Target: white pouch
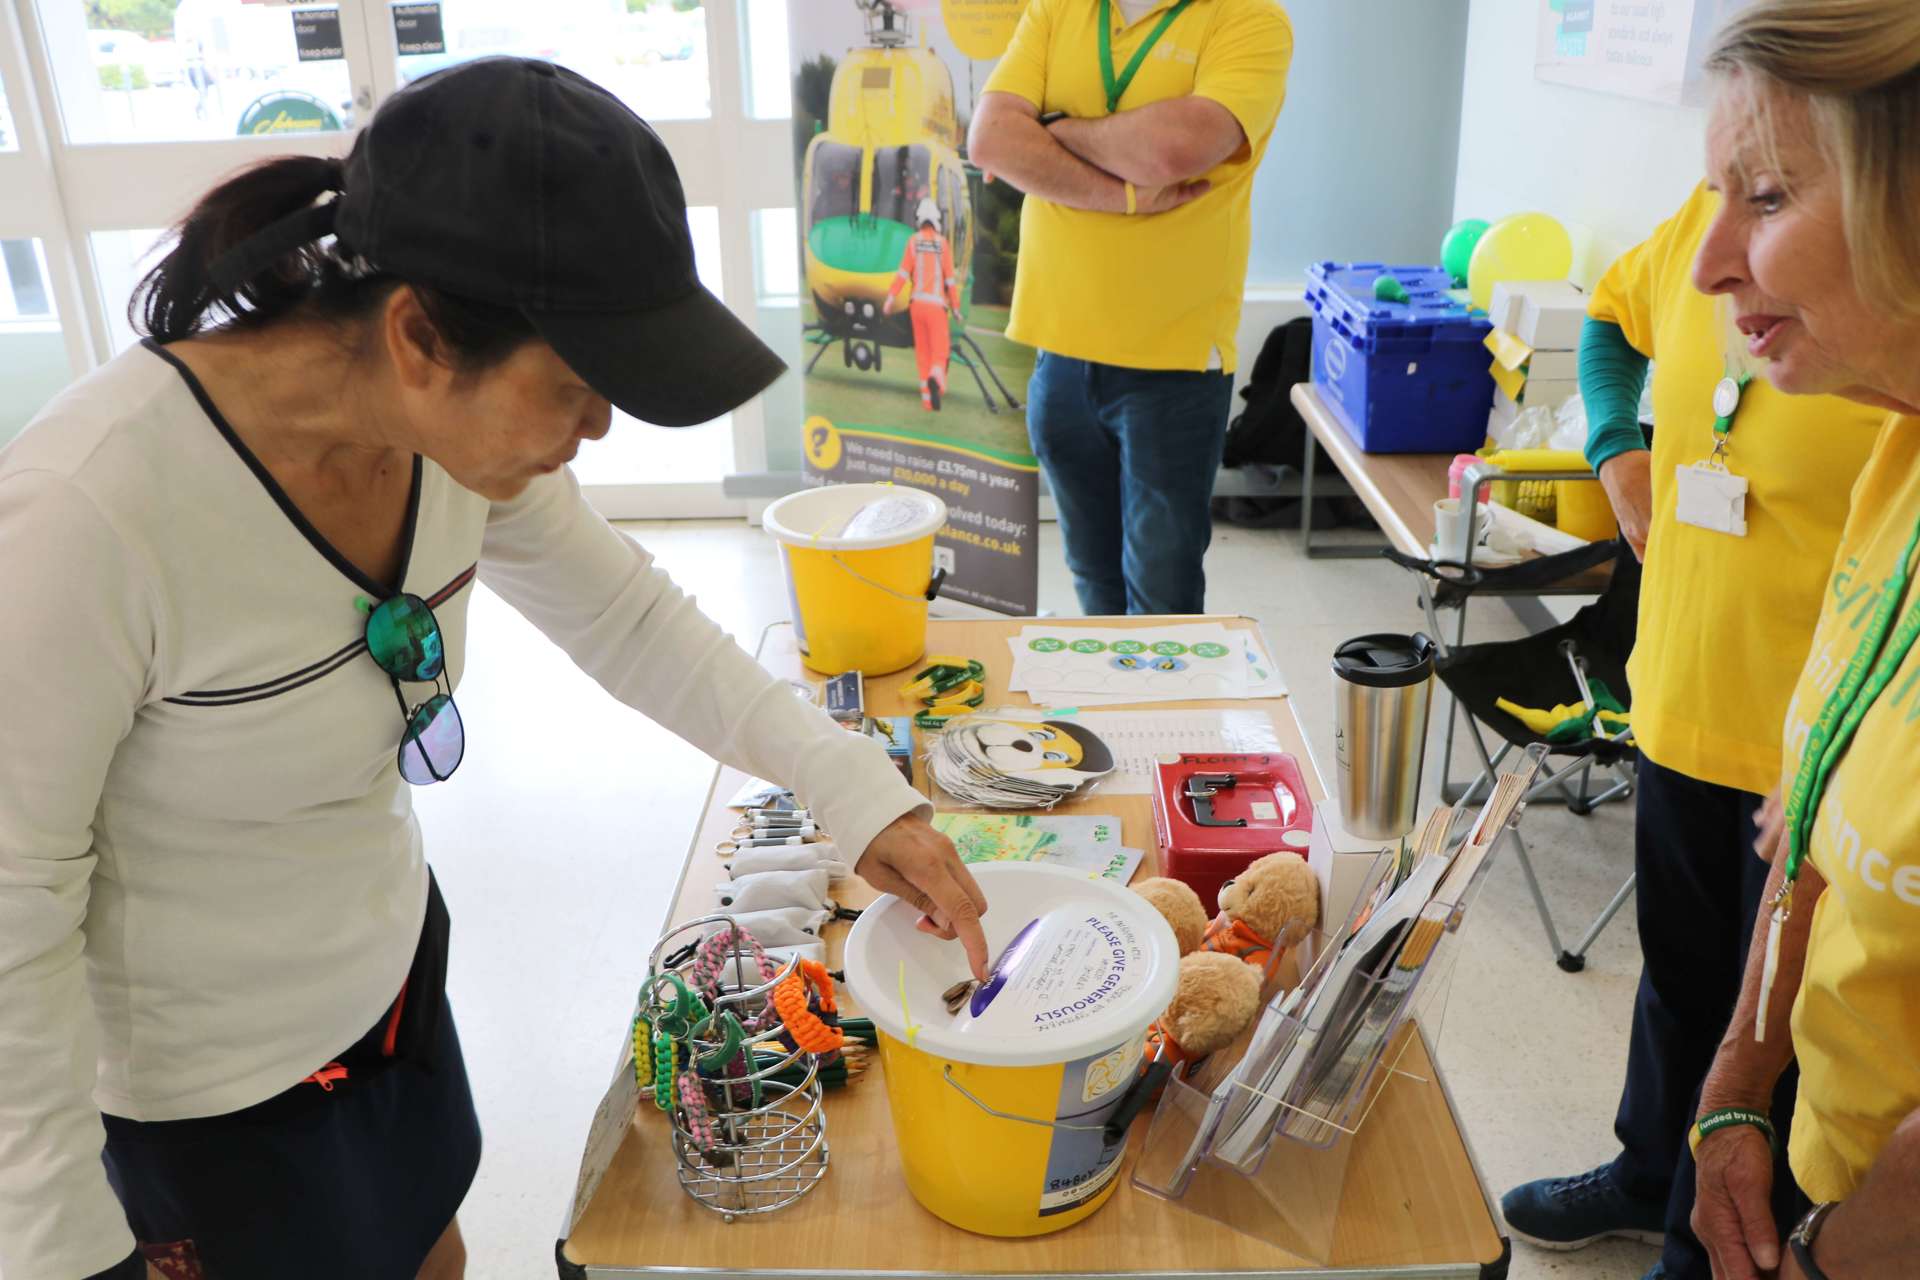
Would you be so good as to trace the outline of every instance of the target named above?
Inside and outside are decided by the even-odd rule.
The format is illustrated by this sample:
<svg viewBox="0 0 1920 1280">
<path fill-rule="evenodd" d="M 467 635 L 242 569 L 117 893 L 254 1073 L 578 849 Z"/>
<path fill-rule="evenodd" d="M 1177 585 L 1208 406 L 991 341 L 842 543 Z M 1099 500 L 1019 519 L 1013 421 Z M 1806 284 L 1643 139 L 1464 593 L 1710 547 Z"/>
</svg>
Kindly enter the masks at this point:
<svg viewBox="0 0 1920 1280">
<path fill-rule="evenodd" d="M 808 960 L 824 965 L 826 961 L 826 947 L 823 941 L 804 945 L 773 947 L 765 948 L 766 953 L 776 968 L 782 968 L 792 959 Z"/>
<path fill-rule="evenodd" d="M 746 930 L 765 948 L 814 945 L 820 942 L 818 933 L 831 917 L 832 912 L 823 908 L 784 907 L 778 909 L 729 913 L 734 923 Z M 724 922 L 714 922 L 703 929 L 704 936 L 713 936 L 727 928 Z"/>
<path fill-rule="evenodd" d="M 816 909 L 828 902 L 829 875 L 824 868 L 817 867 L 807 870 L 771 871 L 736 878 L 714 886 L 718 907 L 731 912 L 751 912 L 791 907 Z"/>
<path fill-rule="evenodd" d="M 821 842 L 802 845 L 740 849 L 734 852 L 725 863 L 730 875 L 737 879 L 768 872 L 783 871 L 804 871 L 819 868 L 826 870 L 830 880 L 846 879 L 851 873 L 851 868 L 839 859 L 836 845 Z"/>
</svg>

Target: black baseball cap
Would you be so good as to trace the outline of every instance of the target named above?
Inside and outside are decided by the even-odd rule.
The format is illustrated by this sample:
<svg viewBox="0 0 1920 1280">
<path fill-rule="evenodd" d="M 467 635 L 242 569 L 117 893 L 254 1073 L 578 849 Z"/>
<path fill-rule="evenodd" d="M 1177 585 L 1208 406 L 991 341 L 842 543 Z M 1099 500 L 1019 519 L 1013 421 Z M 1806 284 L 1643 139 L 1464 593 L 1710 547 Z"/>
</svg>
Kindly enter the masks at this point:
<svg viewBox="0 0 1920 1280">
<path fill-rule="evenodd" d="M 345 162 L 343 189 L 331 207 L 332 229 L 342 250 L 387 273 L 476 301 L 517 308 L 582 380 L 625 412 L 664 427 L 708 422 L 756 396 L 785 370 L 783 362 L 698 281 L 685 198 L 672 158 L 658 134 L 614 95 L 572 71 L 535 59 L 496 57 L 467 62 L 429 75 L 393 95 L 362 130 Z"/>
</svg>

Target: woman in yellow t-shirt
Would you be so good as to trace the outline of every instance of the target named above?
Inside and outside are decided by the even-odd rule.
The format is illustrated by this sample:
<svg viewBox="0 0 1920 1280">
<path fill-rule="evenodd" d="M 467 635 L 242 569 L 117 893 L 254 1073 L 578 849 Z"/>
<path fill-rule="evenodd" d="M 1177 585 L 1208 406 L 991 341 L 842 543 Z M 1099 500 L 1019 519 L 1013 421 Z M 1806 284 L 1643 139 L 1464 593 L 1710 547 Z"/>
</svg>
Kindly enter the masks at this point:
<svg viewBox="0 0 1920 1280">
<path fill-rule="evenodd" d="M 1634 858 L 1642 971 L 1635 1002 L 1625 1076 L 1613 1127 L 1620 1152 L 1590 1172 L 1532 1180 L 1507 1191 L 1500 1206 L 1513 1236 L 1544 1248 L 1570 1250 L 1607 1235 L 1660 1241 L 1662 1253 L 1646 1280 L 1710 1280 L 1709 1258 L 1689 1229 L 1696 1176 L 1683 1138 L 1734 1003 L 1769 866 L 1754 856 L 1758 817 L 1780 774 L 1781 725 L 1820 607 L 1853 486 L 1886 414 L 1833 396 L 1788 396 L 1757 379 L 1719 300 L 1699 292 L 1692 279 L 1697 252 L 1721 208 L 1721 197 L 1703 184 L 1647 240 L 1614 261 L 1593 293 L 1580 350 L 1580 382 L 1591 428 L 1585 454 L 1607 489 L 1625 535 L 1644 559 L 1637 637 L 1628 668 L 1640 765 L 1635 791 Z M 1723 471 L 1744 489 L 1739 527 L 1716 527 L 1687 504 L 1692 484 Z M 1790 1075 L 1775 1090 L 1774 1124 L 1787 1132 L 1796 1084 Z M 1639 405 L 1650 359 L 1655 430 L 1650 443 L 1640 425 Z M 1782 1160 L 1778 1220 L 1789 1226 L 1800 1211 Z"/>
<path fill-rule="evenodd" d="M 1702 291 L 1727 296 L 1773 386 L 1792 394 L 1836 393 L 1892 413 L 1857 484 L 1812 644 L 1784 721 L 1784 825 L 1738 1008 L 1708 1077 L 1691 1137 L 1699 1167 L 1694 1226 L 1722 1280 L 1752 1280 L 1760 1274 L 1845 1280 L 1920 1274 L 1920 987 L 1920 593 L 1914 590 L 1920 541 L 1920 5 L 1913 0 L 1761 0 L 1730 22 L 1708 64 L 1722 79 L 1709 131 L 1709 177 L 1725 198 L 1694 269 Z M 1794 1182 L 1814 1207 L 1782 1243 L 1767 1205 L 1772 1176 L 1767 1099 L 1789 1060 L 1797 1056 L 1801 1077 L 1789 1151 Z M 1809 455 L 1828 447 L 1822 433 L 1807 433 Z"/>
</svg>

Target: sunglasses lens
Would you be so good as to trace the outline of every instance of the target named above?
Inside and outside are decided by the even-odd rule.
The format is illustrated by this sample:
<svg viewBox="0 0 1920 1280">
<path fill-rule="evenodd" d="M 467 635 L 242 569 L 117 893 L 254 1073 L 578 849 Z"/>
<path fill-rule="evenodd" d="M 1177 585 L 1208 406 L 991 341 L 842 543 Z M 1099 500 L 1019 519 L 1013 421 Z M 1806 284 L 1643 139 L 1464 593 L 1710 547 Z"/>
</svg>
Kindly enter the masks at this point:
<svg viewBox="0 0 1920 1280">
<path fill-rule="evenodd" d="M 447 779 L 457 769 L 464 755 L 464 727 L 457 709 L 451 698 L 445 695 L 437 695 L 416 710 L 409 722 L 399 753 L 399 769 L 405 781 L 417 785 L 426 785 Z"/>
<path fill-rule="evenodd" d="M 382 669 L 403 681 L 432 681 L 440 675 L 444 664 L 442 637 L 434 616 L 424 601 L 414 595 L 400 595 L 385 601 L 369 615 L 366 630 L 366 642 L 371 655 Z"/>
</svg>

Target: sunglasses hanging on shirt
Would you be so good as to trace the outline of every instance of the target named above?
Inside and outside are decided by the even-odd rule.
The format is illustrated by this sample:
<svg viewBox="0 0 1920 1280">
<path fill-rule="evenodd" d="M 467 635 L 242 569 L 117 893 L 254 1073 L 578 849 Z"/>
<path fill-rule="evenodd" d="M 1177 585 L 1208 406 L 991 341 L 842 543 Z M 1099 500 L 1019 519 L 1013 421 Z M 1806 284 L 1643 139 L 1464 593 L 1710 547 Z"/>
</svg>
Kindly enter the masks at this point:
<svg viewBox="0 0 1920 1280">
<path fill-rule="evenodd" d="M 449 778 L 464 759 L 464 726 L 445 679 L 444 648 L 440 629 L 430 608 L 420 597 L 404 592 L 369 608 L 364 638 L 370 655 L 390 678 L 405 726 L 397 755 L 400 774 L 412 785 L 429 785 Z M 410 706 L 401 683 L 432 683 L 437 691 L 423 702 Z"/>
</svg>

